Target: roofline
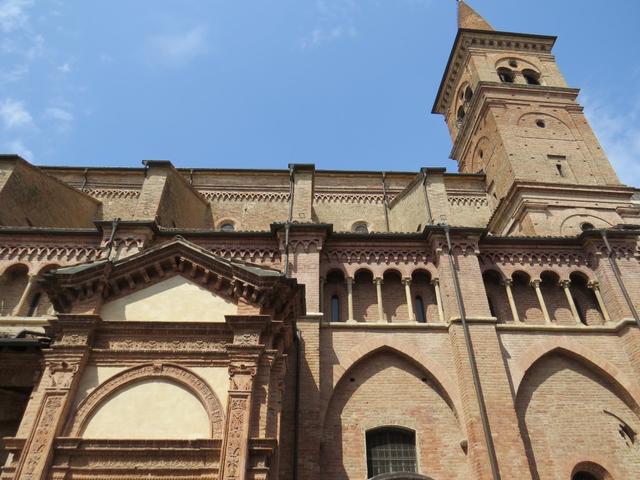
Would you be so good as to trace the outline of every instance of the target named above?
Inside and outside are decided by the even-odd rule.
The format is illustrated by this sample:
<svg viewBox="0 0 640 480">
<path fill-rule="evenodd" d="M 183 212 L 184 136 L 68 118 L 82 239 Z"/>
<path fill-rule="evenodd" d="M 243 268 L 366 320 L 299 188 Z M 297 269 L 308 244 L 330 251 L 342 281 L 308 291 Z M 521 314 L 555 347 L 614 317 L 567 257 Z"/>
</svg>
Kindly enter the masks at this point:
<svg viewBox="0 0 640 480">
<path fill-rule="evenodd" d="M 521 37 L 532 38 L 542 40 L 552 40 L 554 46 L 558 37 L 554 36 L 537 34 L 532 34 L 503 31 L 491 31 L 459 28 L 455 37 L 451 51 L 437 92 L 431 112 L 433 114 L 440 114 L 436 111 L 438 102 L 441 96 L 449 70 L 461 36 L 466 33 L 473 33 Z"/>
</svg>

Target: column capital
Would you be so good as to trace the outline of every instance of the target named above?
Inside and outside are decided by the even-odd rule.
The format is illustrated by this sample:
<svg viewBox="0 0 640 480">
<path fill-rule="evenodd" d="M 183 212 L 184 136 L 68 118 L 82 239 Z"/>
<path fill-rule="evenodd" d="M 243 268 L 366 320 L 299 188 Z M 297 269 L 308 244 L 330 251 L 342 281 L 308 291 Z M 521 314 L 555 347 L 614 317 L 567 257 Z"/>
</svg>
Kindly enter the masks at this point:
<svg viewBox="0 0 640 480">
<path fill-rule="evenodd" d="M 383 283 L 383 279 L 381 277 L 377 277 L 373 279 L 373 284 L 378 285 L 382 285 Z"/>
<path fill-rule="evenodd" d="M 564 289 L 567 288 L 569 288 L 571 285 L 571 281 L 566 279 L 564 280 L 560 280 L 559 283 L 560 287 Z"/>
<path fill-rule="evenodd" d="M 508 287 L 512 287 L 514 282 L 513 283 L 513 279 L 509 278 L 508 278 L 501 281 L 502 286 Z"/>
<path fill-rule="evenodd" d="M 352 285 L 355 278 L 348 276 L 346 277 L 345 278 L 345 283 L 348 285 Z"/>
<path fill-rule="evenodd" d="M 440 284 L 440 282 L 439 278 L 434 278 L 431 280 L 431 284 L 435 286 L 439 286 Z"/>
<path fill-rule="evenodd" d="M 587 285 L 587 287 L 593 290 L 597 290 L 599 289 L 600 285 L 599 281 L 589 281 Z"/>
<path fill-rule="evenodd" d="M 535 279 L 530 281 L 530 286 L 531 286 L 536 289 L 540 287 L 541 281 L 540 279 Z"/>
<path fill-rule="evenodd" d="M 402 284 L 405 285 L 411 285 L 412 279 L 409 277 L 402 279 Z"/>
</svg>

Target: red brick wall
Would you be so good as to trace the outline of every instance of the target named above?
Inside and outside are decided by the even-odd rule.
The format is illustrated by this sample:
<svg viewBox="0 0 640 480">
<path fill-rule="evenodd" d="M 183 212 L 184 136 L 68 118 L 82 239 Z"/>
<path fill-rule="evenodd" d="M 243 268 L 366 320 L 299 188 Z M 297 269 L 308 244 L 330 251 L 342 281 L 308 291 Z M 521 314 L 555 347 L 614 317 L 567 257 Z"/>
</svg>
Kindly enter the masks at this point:
<svg viewBox="0 0 640 480">
<path fill-rule="evenodd" d="M 517 407 L 523 433 L 532 465 L 541 479 L 568 479 L 575 462 L 593 459 L 604 459 L 607 465 L 613 465 L 619 473 L 614 478 L 640 478 L 640 457 L 637 445 L 630 445 L 620 434 L 620 422 L 603 411 L 610 412 L 624 420 L 636 431 L 640 431 L 640 421 L 620 393 L 604 378 L 586 366 L 565 356 L 549 355 L 535 364 L 523 381 L 517 400 Z"/>
<path fill-rule="evenodd" d="M 362 479 L 367 477 L 366 463 L 365 432 L 375 427 L 394 425 L 415 430 L 420 473 L 435 478 L 465 480 L 469 478 L 465 456 L 460 445 L 463 435 L 454 413 L 427 375 L 405 360 L 391 353 L 382 352 L 370 356 L 352 370 L 336 390 L 326 416 L 322 448 L 322 477 L 333 480 Z"/>
</svg>

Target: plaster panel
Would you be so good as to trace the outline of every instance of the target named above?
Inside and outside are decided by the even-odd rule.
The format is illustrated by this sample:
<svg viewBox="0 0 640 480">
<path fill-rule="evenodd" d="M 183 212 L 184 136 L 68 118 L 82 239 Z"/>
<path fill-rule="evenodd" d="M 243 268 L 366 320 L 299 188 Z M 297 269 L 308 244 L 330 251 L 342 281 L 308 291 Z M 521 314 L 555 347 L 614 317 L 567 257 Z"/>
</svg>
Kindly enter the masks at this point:
<svg viewBox="0 0 640 480">
<path fill-rule="evenodd" d="M 226 411 L 229 383 L 229 371 L 228 367 L 195 367 L 190 369 L 205 381 L 206 381 L 217 397 L 219 401 L 223 411 Z"/>
<path fill-rule="evenodd" d="M 142 380 L 127 386 L 116 392 L 100 406 L 89 421 L 82 438 L 119 439 L 193 439 L 210 437 L 210 424 L 207 413 L 199 400 L 187 389 L 170 381 L 159 379 Z"/>
<path fill-rule="evenodd" d="M 108 321 L 152 321 L 175 322 L 225 322 L 225 315 L 237 313 L 237 306 L 233 303 L 180 276 L 175 276 L 132 294 L 105 304 L 102 308 L 100 313 L 103 320 Z"/>
</svg>

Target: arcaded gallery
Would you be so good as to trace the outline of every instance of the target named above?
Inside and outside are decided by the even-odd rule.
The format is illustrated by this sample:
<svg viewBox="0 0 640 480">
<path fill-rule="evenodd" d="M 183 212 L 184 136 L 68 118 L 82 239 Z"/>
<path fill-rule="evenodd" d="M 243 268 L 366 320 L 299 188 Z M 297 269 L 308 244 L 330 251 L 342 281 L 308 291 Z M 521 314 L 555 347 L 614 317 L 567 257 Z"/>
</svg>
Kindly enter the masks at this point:
<svg viewBox="0 0 640 480">
<path fill-rule="evenodd" d="M 305 163 L 283 165 L 281 170 L 177 169 L 169 161 L 146 161 L 140 168 L 35 166 L 15 155 L 0 156 L 0 415 L 2 480 L 508 480 L 631 480 L 640 478 L 640 190 L 622 184 L 577 101 L 579 90 L 567 84 L 552 53 L 556 37 L 499 31 L 464 2 L 458 2 L 458 30 L 432 110 L 447 122 L 458 172 L 418 167 L 414 172 L 326 171 Z"/>
</svg>

